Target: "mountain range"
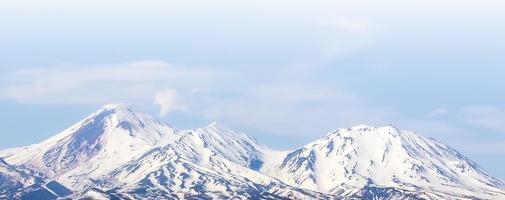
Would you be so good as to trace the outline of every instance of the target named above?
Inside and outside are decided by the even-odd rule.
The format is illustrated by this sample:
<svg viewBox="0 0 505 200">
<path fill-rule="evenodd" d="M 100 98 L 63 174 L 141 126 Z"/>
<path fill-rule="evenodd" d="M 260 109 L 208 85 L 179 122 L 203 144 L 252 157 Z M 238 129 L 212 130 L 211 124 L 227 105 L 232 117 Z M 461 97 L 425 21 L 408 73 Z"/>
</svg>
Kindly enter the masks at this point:
<svg viewBox="0 0 505 200">
<path fill-rule="evenodd" d="M 505 182 L 491 175 L 474 162 L 450 147 L 434 139 L 424 137 L 411 131 L 400 130 L 393 126 L 374 127 L 363 125 L 331 131 L 323 137 L 297 149 L 286 151 L 273 150 L 250 137 L 214 122 L 205 127 L 187 130 L 177 129 L 151 116 L 136 112 L 128 106 L 117 104 L 109 104 L 62 132 L 37 144 L 0 151 L 0 199 L 214 199 L 505 199 Z"/>
</svg>

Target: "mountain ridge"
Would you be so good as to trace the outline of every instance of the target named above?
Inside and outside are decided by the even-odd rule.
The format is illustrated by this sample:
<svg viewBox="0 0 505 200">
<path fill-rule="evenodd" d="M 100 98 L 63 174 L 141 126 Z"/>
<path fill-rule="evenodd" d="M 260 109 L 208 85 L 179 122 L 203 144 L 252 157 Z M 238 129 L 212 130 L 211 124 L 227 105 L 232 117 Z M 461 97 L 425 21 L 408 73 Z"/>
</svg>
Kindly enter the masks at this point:
<svg viewBox="0 0 505 200">
<path fill-rule="evenodd" d="M 102 172 L 94 170 L 99 167 L 105 171 L 110 170 L 123 164 L 136 157 L 155 146 L 160 146 L 171 141 L 178 137 L 176 134 L 177 130 L 150 116 L 136 113 L 126 106 L 118 104 L 108 104 L 79 122 L 50 138 L 45 140 L 40 143 L 21 148 L 15 148 L 11 150 L 2 151 L 1 155 L 11 163 L 28 166 L 43 172 L 52 177 L 60 179 L 64 183 L 71 187 L 78 186 L 80 181 L 88 176 L 95 177 L 99 176 Z"/>
<path fill-rule="evenodd" d="M 177 129 L 151 116 L 135 112 L 131 107 L 123 104 L 108 104 L 76 124 L 40 143 L 28 146 L 0 151 L 0 155 L 10 163 L 21 165 L 37 170 L 71 188 L 74 192 L 75 198 L 94 197 L 129 199 L 153 198 L 159 196 L 174 198 L 229 198 L 238 197 L 243 199 L 263 197 L 267 199 L 368 199 L 437 199 L 442 198 L 465 199 L 479 198 L 484 199 L 496 199 L 505 198 L 504 181 L 493 177 L 474 162 L 448 146 L 431 138 L 426 138 L 411 131 L 402 131 L 392 125 L 377 127 L 360 125 L 345 129 L 337 129 L 302 147 L 287 151 L 272 150 L 246 134 L 236 132 L 216 122 L 202 128 L 183 130 Z"/>
<path fill-rule="evenodd" d="M 291 152 L 279 167 L 285 172 L 282 180 L 291 184 L 295 184 L 307 189 L 331 193 L 337 193 L 342 189 L 349 190 L 349 187 L 360 189 L 372 184 L 415 191 L 424 190 L 427 194 L 444 197 L 459 196 L 454 194 L 444 195 L 457 190 L 463 196 L 470 196 L 477 190 L 487 191 L 499 195 L 503 195 L 503 181 L 492 177 L 475 163 L 448 146 L 433 139 L 426 138 L 409 131 L 401 131 L 393 126 L 376 127 L 364 126 L 359 126 L 347 129 L 340 129 L 331 132 L 322 138 Z M 339 163 L 334 167 L 324 167 L 330 163 Z M 492 194 L 484 198 L 493 198 Z"/>
</svg>

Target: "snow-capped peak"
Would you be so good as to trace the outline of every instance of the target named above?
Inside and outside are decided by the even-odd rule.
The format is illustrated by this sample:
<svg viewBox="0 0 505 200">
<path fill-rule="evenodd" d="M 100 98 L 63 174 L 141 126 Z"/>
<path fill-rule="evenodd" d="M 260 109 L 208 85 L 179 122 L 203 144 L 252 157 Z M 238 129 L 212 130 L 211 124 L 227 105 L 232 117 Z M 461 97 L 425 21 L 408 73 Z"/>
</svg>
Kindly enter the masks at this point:
<svg viewBox="0 0 505 200">
<path fill-rule="evenodd" d="M 229 134 L 236 135 L 240 137 L 248 137 L 247 135 L 234 131 L 226 126 L 222 124 L 215 121 L 210 123 L 203 129 L 211 130 L 215 130 L 213 131 L 223 134 Z"/>
<path fill-rule="evenodd" d="M 46 176 L 78 191 L 85 191 L 90 188 L 99 193 L 103 189 L 121 194 L 127 191 L 125 198 L 155 198 L 170 197 L 174 198 L 209 197 L 221 198 L 247 194 L 244 198 L 262 197 L 271 193 L 277 195 L 270 198 L 285 197 L 289 199 L 335 199 L 339 197 L 355 199 L 371 193 L 381 195 L 378 199 L 391 199 L 389 195 L 398 195 L 395 199 L 410 199 L 402 197 L 418 197 L 426 199 L 503 199 L 505 194 L 503 190 L 504 182 L 489 175 L 475 163 L 448 146 L 433 139 L 426 138 L 413 132 L 401 130 L 392 125 L 374 127 L 362 125 L 334 130 L 319 139 L 293 151 L 278 151 L 267 148 L 251 137 L 214 122 L 202 128 L 177 130 L 151 116 L 136 112 L 129 106 L 122 104 L 108 104 L 64 131 L 38 144 L 1 151 L 0 169 L 8 163 L 18 166 L 22 165 L 41 172 Z"/>
<path fill-rule="evenodd" d="M 110 103 L 112 104 L 107 104 L 101 107 L 103 108 L 100 109 L 105 110 L 131 110 L 131 106 L 127 104 L 119 103 Z"/>
<path fill-rule="evenodd" d="M 195 154 L 199 161 L 203 163 L 206 163 L 217 156 L 219 157 L 223 157 L 231 161 L 244 166 L 253 168 L 257 170 L 262 162 L 262 151 L 267 148 L 260 144 L 254 139 L 242 133 L 236 132 L 226 127 L 215 122 L 214 122 L 205 127 L 189 130 L 185 130 L 183 136 L 173 145 L 182 150 L 190 153 L 187 154 Z"/>
<path fill-rule="evenodd" d="M 249 138 L 248 136 L 242 133 L 239 133 L 217 122 L 213 122 L 203 128 L 197 129 L 194 130 L 206 130 L 207 134 L 215 134 L 213 133 L 221 134 L 225 134 L 231 137 L 237 137 L 241 138 L 245 137 Z"/>
<path fill-rule="evenodd" d="M 87 121 L 98 121 L 102 120 L 102 122 L 110 122 L 109 120 L 119 121 L 123 121 L 131 123 L 137 123 L 143 120 L 139 118 L 145 117 L 141 115 L 143 115 L 143 114 L 135 112 L 129 105 L 116 103 L 117 104 L 107 104 L 103 106 L 98 110 L 93 113 L 84 120 Z M 119 124 L 104 124 L 107 125 L 115 125 L 117 126 Z"/>
<path fill-rule="evenodd" d="M 336 133 L 334 132 L 346 131 L 344 130 L 350 131 L 356 133 L 374 133 L 393 132 L 399 132 L 400 130 L 396 127 L 394 125 L 376 126 L 372 126 L 364 124 L 362 124 L 360 125 L 355 126 L 348 128 L 342 128 L 331 132 L 328 134 Z"/>
<path fill-rule="evenodd" d="M 210 123 L 206 126 L 209 127 L 219 126 L 218 122 L 215 121 Z"/>
<path fill-rule="evenodd" d="M 482 191 L 500 192 L 500 188 L 503 183 L 484 172 L 479 166 L 453 149 L 437 141 L 416 134 L 410 131 L 401 131 L 393 126 L 372 127 L 364 125 L 333 131 L 322 138 L 287 154 L 279 168 L 285 172 L 281 177 L 284 181 L 301 186 L 304 188 L 331 193 L 356 190 L 363 188 L 371 184 L 386 187 L 400 188 L 410 190 L 430 190 L 437 195 L 449 193 L 455 188 L 459 188 L 458 194 L 471 195 L 476 188 Z M 439 186 L 433 188 L 434 184 Z"/>
<path fill-rule="evenodd" d="M 150 149 L 164 145 L 173 141 L 179 137 L 176 130 L 153 117 L 134 111 L 127 106 L 120 104 L 108 104 L 74 125 L 58 134 L 38 144 L 19 149 L 2 152 L 8 162 L 16 164 L 25 164 L 44 172 L 53 177 L 58 177 L 65 185 L 76 187 L 82 186 L 81 180 L 96 177 L 127 162 L 140 156 Z"/>
</svg>

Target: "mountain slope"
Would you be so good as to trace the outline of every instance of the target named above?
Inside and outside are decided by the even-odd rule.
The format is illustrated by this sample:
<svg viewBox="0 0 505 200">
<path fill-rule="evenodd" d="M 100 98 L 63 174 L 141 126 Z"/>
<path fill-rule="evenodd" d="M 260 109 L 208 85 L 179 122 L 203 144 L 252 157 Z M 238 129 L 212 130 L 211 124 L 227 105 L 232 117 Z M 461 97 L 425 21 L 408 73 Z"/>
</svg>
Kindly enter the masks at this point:
<svg viewBox="0 0 505 200">
<path fill-rule="evenodd" d="M 322 194 L 289 186 L 279 181 L 242 166 L 229 162 L 224 159 L 218 164 L 226 166 L 231 171 L 219 171 L 212 167 L 204 167 L 187 160 L 182 156 L 172 147 L 167 147 L 156 151 L 155 151 L 143 158 L 131 163 L 124 168 L 113 172 L 106 178 L 102 179 L 107 181 L 100 185 L 100 189 L 107 192 L 107 194 L 124 198 L 138 199 L 141 198 L 154 198 L 162 196 L 180 199 L 195 199 L 210 198 L 217 199 L 237 197 L 244 198 L 250 198 L 261 197 L 267 199 L 281 199 L 285 198 L 290 199 L 319 199 L 331 197 L 331 195 Z"/>
<path fill-rule="evenodd" d="M 134 112 L 128 107 L 117 104 L 111 104 L 105 106 L 85 119 L 60 133 L 40 143 L 21 148 L 17 148 L 0 152 L 0 156 L 4 157 L 6 161 L 18 165 L 22 164 L 45 173 L 50 177 L 58 180 L 76 189 L 80 189 L 89 184 L 89 178 L 93 179 L 141 155 L 150 149 L 171 142 L 177 138 L 176 130 L 152 117 Z"/>
<path fill-rule="evenodd" d="M 20 166 L 14 166 L 9 164 L 0 158 L 0 199 L 55 199 L 59 197 L 64 197 L 72 194 L 72 191 L 55 181 L 50 180 L 42 173 Z"/>
<path fill-rule="evenodd" d="M 78 123 L 58 134 L 38 144 L 0 151 L 0 156 L 7 162 L 0 162 L 0 195 L 12 195 L 12 191 L 16 194 L 47 195 L 54 198 L 60 195 L 68 195 L 70 191 L 57 182 L 70 186 L 75 192 L 71 198 L 152 199 L 160 198 L 209 199 L 235 198 L 241 199 L 505 199 L 504 182 L 491 176 L 475 163 L 451 148 L 433 139 L 426 138 L 409 131 L 401 131 L 392 126 L 378 127 L 361 126 L 333 131 L 321 138 L 293 151 L 273 151 L 252 138 L 215 123 L 202 128 L 187 130 L 175 129 L 152 117 L 135 112 L 127 106 L 112 104 L 105 106 Z M 19 175 L 22 171 L 29 175 Z"/>
<path fill-rule="evenodd" d="M 225 159 L 238 165 L 255 170 L 258 170 L 261 166 L 263 162 L 263 152 L 269 149 L 253 139 L 244 134 L 238 133 L 231 130 L 214 122 L 206 127 L 192 130 L 182 131 L 181 134 L 184 135 L 173 143 L 174 148 L 187 159 L 206 167 L 218 167 L 218 169 L 227 171 L 231 169 L 221 168 L 216 160 Z"/>
<path fill-rule="evenodd" d="M 281 162 L 274 164 L 278 167 L 278 171 L 269 171 L 270 175 L 278 178 L 290 184 L 317 191 L 347 196 L 352 196 L 363 192 L 365 187 L 385 187 L 396 188 L 419 193 L 432 198 L 468 198 L 501 199 L 505 198 L 504 182 L 489 175 L 474 162 L 465 157 L 453 149 L 435 140 L 426 138 L 409 131 L 401 131 L 392 126 L 380 127 L 359 126 L 348 129 L 340 129 L 332 132 L 320 139 L 287 154 Z"/>
<path fill-rule="evenodd" d="M 208 127 L 181 132 L 181 137 L 172 143 L 160 148 L 155 149 L 147 153 L 139 159 L 130 163 L 122 168 L 115 171 L 102 178 L 103 182 L 97 183 L 97 187 L 108 194 L 133 199 L 155 197 L 160 195 L 186 199 L 215 198 L 219 199 L 237 197 L 245 198 L 282 199 L 294 199 L 336 198 L 334 196 L 297 188 L 287 185 L 276 179 L 262 174 L 256 171 L 261 167 L 264 147 L 248 136 L 233 131 L 216 123 L 212 123 Z"/>
<path fill-rule="evenodd" d="M 44 179 L 41 175 L 33 173 L 33 174 L 29 171 L 20 170 L 15 167 L 10 165 L 0 158 L 0 198 L 14 198 L 18 193 L 22 192 L 24 188 L 36 184 L 41 184 Z"/>
</svg>

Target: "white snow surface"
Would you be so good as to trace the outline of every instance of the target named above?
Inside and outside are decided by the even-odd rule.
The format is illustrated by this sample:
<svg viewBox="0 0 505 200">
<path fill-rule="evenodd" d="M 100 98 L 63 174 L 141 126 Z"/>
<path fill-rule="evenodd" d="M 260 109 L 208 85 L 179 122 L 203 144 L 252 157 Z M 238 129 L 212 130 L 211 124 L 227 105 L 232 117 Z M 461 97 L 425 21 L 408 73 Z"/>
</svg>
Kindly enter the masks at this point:
<svg viewBox="0 0 505 200">
<path fill-rule="evenodd" d="M 375 127 L 361 125 L 352 128 L 333 131 L 322 138 L 317 140 L 289 153 L 278 167 L 278 171 L 267 173 L 271 176 L 277 177 L 287 183 L 307 189 L 334 194 L 344 194 L 359 190 L 368 185 L 399 188 L 412 191 L 421 191 L 434 197 L 451 198 L 458 198 L 505 199 L 505 193 L 503 189 L 504 182 L 491 176 L 475 163 L 448 146 L 433 139 L 426 138 L 410 131 L 401 131 L 393 126 Z"/>
<path fill-rule="evenodd" d="M 17 165 L 25 165 L 45 173 L 68 187 L 75 189 L 82 189 L 89 184 L 90 180 L 98 177 L 140 156 L 152 148 L 172 142 L 178 137 L 177 130 L 150 116 L 133 112 L 129 107 L 117 104 L 108 104 L 83 120 L 60 133 L 40 143 L 25 147 L 2 151 L 0 155 L 8 162 Z"/>
<path fill-rule="evenodd" d="M 20 167 L 14 166 L 9 164 L 0 158 L 0 194 L 4 193 L 4 190 L 20 188 L 24 187 L 28 187 L 37 183 L 42 183 L 45 181 L 45 177 L 41 173 L 31 170 Z"/>
<path fill-rule="evenodd" d="M 373 127 L 364 125 L 332 131 L 325 136 L 298 149 L 291 151 L 278 151 L 270 149 L 247 135 L 236 132 L 217 123 L 212 123 L 206 127 L 188 130 L 178 130 L 150 116 L 135 112 L 128 106 L 117 104 L 109 104 L 62 132 L 38 144 L 0 151 L 0 157 L 9 163 L 25 166 L 38 171 L 74 190 L 79 197 L 106 198 L 111 194 L 126 199 L 147 199 L 161 196 L 175 198 L 234 198 L 244 199 L 262 196 L 272 199 L 284 198 L 291 199 L 310 199 L 361 198 L 369 190 L 380 196 L 386 191 L 390 196 L 377 198 L 402 199 L 416 198 L 435 199 L 505 199 L 504 182 L 491 176 L 475 163 L 448 146 L 410 131 L 401 131 L 393 126 Z"/>
</svg>

